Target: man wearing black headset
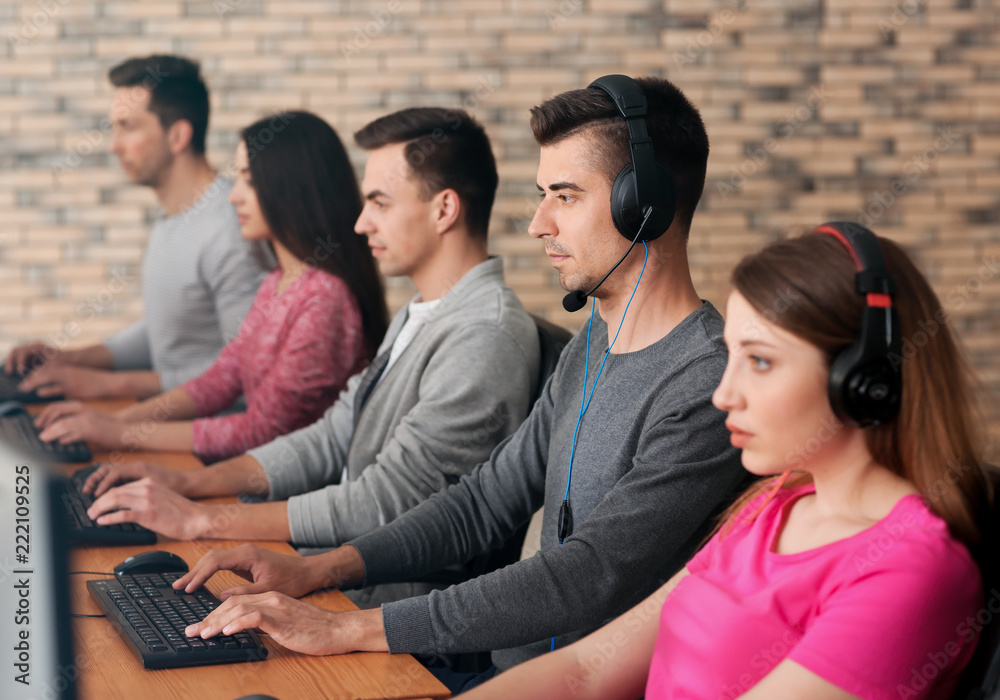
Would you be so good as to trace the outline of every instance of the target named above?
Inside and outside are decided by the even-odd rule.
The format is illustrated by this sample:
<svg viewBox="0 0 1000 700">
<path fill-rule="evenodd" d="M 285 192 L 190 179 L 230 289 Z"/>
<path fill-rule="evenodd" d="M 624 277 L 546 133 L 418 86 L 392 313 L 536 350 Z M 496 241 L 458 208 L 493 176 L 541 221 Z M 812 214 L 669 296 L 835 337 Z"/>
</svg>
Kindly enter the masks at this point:
<svg viewBox="0 0 1000 700">
<path fill-rule="evenodd" d="M 743 477 L 737 451 L 730 446 L 723 415 L 710 403 L 727 361 L 720 314 L 696 294 L 687 261 L 686 240 L 705 177 L 709 143 L 699 114 L 678 89 L 664 79 L 605 76 L 587 88 L 561 94 L 533 109 L 531 125 L 541 151 L 537 182 L 542 199 L 528 232 L 542 241 L 567 290 L 566 309 L 580 309 L 594 296 L 590 322 L 565 349 L 553 376 L 524 425 L 471 474 L 388 525 L 325 554 L 302 558 L 284 557 L 249 546 L 211 552 L 178 584 L 194 589 L 219 568 L 249 571 L 254 583 L 232 590 L 233 597 L 188 633 L 208 636 L 258 626 L 287 647 L 316 655 L 365 650 L 436 654 L 492 650 L 495 667 L 486 676 L 579 638 L 643 599 L 684 564 L 703 536 L 706 519 Z M 544 504 L 541 550 L 530 559 L 430 595 L 383 604 L 381 609 L 332 614 L 288 597 L 333 585 L 345 587 L 414 579 L 500 546 Z M 447 678 L 453 690 L 469 687 L 464 679 Z"/>
</svg>

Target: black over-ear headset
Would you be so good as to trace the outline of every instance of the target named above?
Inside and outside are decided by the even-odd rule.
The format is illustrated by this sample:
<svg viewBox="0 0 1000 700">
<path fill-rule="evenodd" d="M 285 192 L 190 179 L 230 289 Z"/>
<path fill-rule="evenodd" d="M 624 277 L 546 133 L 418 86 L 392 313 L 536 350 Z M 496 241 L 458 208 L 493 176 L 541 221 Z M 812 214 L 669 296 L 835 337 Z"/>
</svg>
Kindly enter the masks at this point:
<svg viewBox="0 0 1000 700">
<path fill-rule="evenodd" d="M 628 75 L 614 74 L 595 79 L 588 87 L 601 89 L 611 97 L 628 126 L 631 162 L 623 167 L 614 181 L 611 194 L 611 213 L 616 228 L 628 240 L 650 241 L 659 237 L 668 229 L 675 215 L 676 193 L 673 177 L 666 167 L 656 160 L 652 143 L 646 125 L 647 99 L 640 85 Z M 643 227 L 642 223 L 649 209 L 653 209 Z M 640 236 L 640 225 L 643 229 Z"/>
<path fill-rule="evenodd" d="M 676 190 L 674 180 L 668 169 L 655 158 L 653 145 L 646 126 L 647 103 L 646 96 L 637 82 L 627 75 L 613 74 L 596 79 L 588 87 L 602 90 L 611 97 L 628 127 L 631 162 L 623 167 L 613 183 L 610 203 L 613 222 L 616 228 L 632 244 L 623 256 L 594 287 L 587 291 L 575 290 L 566 295 L 562 303 L 567 311 L 577 311 L 585 305 L 587 296 L 593 293 L 622 262 L 637 242 L 654 240 L 666 232 L 673 220 L 676 209 Z"/>
<path fill-rule="evenodd" d="M 875 234 L 865 227 L 847 222 L 830 222 L 817 227 L 813 232 L 832 235 L 846 247 L 857 267 L 856 288 L 866 299 L 858 340 L 837 354 L 832 363 L 828 383 L 829 400 L 836 416 L 846 424 L 865 427 L 887 422 L 899 414 L 902 383 L 899 361 L 901 344 L 898 319 L 891 301 L 896 292 L 894 283 L 886 268 L 881 249 Z"/>
</svg>

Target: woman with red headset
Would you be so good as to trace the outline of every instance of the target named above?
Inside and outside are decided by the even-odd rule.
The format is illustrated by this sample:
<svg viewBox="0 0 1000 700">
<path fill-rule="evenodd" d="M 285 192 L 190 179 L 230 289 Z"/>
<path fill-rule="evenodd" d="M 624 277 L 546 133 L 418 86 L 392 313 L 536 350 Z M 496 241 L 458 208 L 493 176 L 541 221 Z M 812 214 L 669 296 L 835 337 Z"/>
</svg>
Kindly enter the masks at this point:
<svg viewBox="0 0 1000 700">
<path fill-rule="evenodd" d="M 467 695 L 471 698 L 679 698 L 809 698 L 949 698 L 974 650 L 978 634 L 977 613 L 983 609 L 983 586 L 973 555 L 980 541 L 979 523 L 990 499 L 990 486 L 981 462 L 982 446 L 967 369 L 934 291 L 901 248 L 859 226 L 834 222 L 820 227 L 812 234 L 774 244 L 744 259 L 733 273 L 725 327 L 730 362 L 712 400 L 728 415 L 727 424 L 747 470 L 763 478 L 729 508 L 706 546 L 653 596 L 583 640 L 513 669 Z"/>
</svg>

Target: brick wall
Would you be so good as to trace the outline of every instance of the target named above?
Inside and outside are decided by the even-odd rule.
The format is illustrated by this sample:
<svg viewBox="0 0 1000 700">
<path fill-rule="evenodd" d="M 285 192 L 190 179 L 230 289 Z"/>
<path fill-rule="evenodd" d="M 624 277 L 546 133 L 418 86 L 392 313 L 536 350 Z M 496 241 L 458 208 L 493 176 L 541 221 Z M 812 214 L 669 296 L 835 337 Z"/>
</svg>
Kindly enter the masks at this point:
<svg viewBox="0 0 1000 700">
<path fill-rule="evenodd" d="M 1000 10 L 992 0 L 661 0 L 499 0 L 273 1 L 252 0 L 104 2 L 38 0 L 0 3 L 0 351 L 34 336 L 83 343 L 98 340 L 140 314 L 137 271 L 155 202 L 149 192 L 129 185 L 105 150 L 109 133 L 100 129 L 111 91 L 104 78 L 107 68 L 130 54 L 180 52 L 200 59 L 212 90 L 210 157 L 220 167 L 230 163 L 237 129 L 269 110 L 303 107 L 325 116 L 345 137 L 377 115 L 409 105 L 462 105 L 484 121 L 495 144 L 502 180 L 493 222 L 492 247 L 506 258 L 509 280 L 530 309 L 575 329 L 583 317 L 563 313 L 557 279 L 526 228 L 535 204 L 534 179 L 537 151 L 527 127 L 527 109 L 545 98 L 609 72 L 662 75 L 676 81 L 702 110 L 713 146 L 706 193 L 691 236 L 691 258 L 700 294 L 721 306 L 729 272 L 740 256 L 771 240 L 831 219 L 859 220 L 907 245 L 930 276 L 985 382 L 984 395 L 1000 386 L 1000 251 Z M 393 281 L 390 292 L 393 310 L 408 297 L 410 289 Z"/>
</svg>

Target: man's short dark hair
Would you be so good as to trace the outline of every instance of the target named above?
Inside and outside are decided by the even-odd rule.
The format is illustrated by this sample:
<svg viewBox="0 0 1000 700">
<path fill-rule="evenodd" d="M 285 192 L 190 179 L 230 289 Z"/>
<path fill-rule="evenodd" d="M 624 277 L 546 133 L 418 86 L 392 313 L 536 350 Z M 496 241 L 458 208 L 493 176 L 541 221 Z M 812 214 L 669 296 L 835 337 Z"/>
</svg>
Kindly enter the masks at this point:
<svg viewBox="0 0 1000 700">
<path fill-rule="evenodd" d="M 656 158 L 670 170 L 675 180 L 677 193 L 676 218 L 688 229 L 704 187 L 709 149 L 708 137 L 699 112 L 678 88 L 666 79 L 644 77 L 635 79 L 645 93 L 648 107 L 646 122 Z M 552 145 L 585 131 L 594 144 L 590 167 L 602 173 L 612 185 L 620 170 L 632 160 L 628 144 L 629 134 L 626 122 L 607 93 L 597 88 L 583 88 L 562 93 L 531 109 L 530 125 L 536 141 L 542 146 Z"/>
<path fill-rule="evenodd" d="M 453 189 L 458 195 L 465 211 L 465 223 L 471 234 L 486 238 L 490 216 L 498 184 L 498 174 L 489 139 L 483 127 L 464 110 L 441 108 L 409 108 L 382 117 L 368 124 L 354 135 L 355 142 L 362 148 L 371 151 L 391 144 L 405 143 L 405 158 L 411 172 L 421 182 L 421 193 L 425 201 L 445 189 Z"/>
<path fill-rule="evenodd" d="M 199 63 L 183 57 L 168 55 L 152 55 L 129 59 L 111 69 L 107 76 L 114 87 L 144 87 L 150 92 L 149 111 L 157 115 L 163 128 L 167 129 L 182 118 L 192 125 L 191 149 L 196 154 L 204 154 L 209 117 L 209 100 L 207 87 L 200 73 Z"/>
</svg>

